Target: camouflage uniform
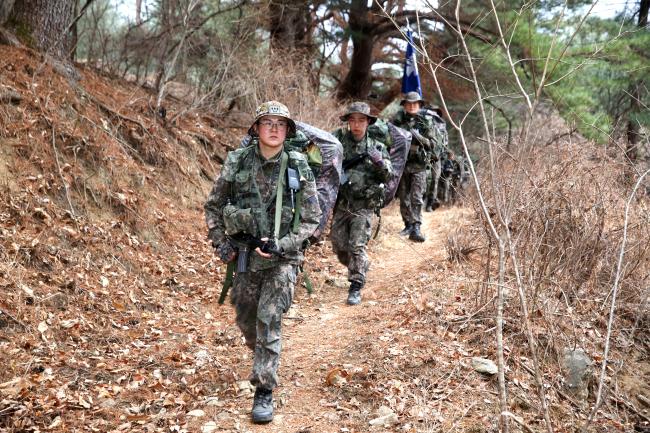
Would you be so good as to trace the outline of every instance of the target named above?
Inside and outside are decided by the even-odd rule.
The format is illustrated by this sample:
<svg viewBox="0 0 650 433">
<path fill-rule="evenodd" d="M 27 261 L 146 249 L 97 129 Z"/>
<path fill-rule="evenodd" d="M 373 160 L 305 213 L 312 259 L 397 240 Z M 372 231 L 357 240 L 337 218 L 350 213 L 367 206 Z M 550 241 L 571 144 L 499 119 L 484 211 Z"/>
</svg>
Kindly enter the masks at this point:
<svg viewBox="0 0 650 433">
<path fill-rule="evenodd" d="M 444 202 L 444 186 L 440 181 L 442 174 L 445 157 L 448 147 L 448 135 L 446 127 L 446 123 L 443 119 L 441 110 L 436 106 L 422 109 L 425 116 L 430 117 L 436 132 L 436 140 L 435 151 L 432 157 L 433 162 L 428 173 L 426 197 L 426 210 L 431 211 L 440 204 L 440 197 Z"/>
<path fill-rule="evenodd" d="M 433 155 L 437 156 L 437 133 L 431 121 L 421 114 L 411 115 L 401 109 L 396 115 L 392 122 L 397 126 L 410 131 L 414 133 L 406 166 L 403 173 L 398 192 L 400 199 L 400 212 L 406 227 L 419 227 L 422 222 L 422 208 L 424 204 L 424 197 L 427 186 L 427 167 Z M 440 169 L 439 160 L 434 165 L 433 170 L 439 173 Z"/>
<path fill-rule="evenodd" d="M 460 166 L 457 161 L 453 152 L 449 151 L 448 150 L 446 158 L 442 159 L 442 171 L 439 186 L 440 191 L 439 194 L 439 198 L 445 203 L 451 204 L 455 202 L 457 195 L 457 184 L 456 179 L 460 177 Z"/>
<path fill-rule="evenodd" d="M 381 152 L 383 161 L 382 167 L 377 167 L 367 158 L 345 171 L 348 180 L 340 188 L 333 219 L 330 235 L 333 249 L 342 264 L 348 267 L 348 280 L 361 288 L 365 283 L 369 262 L 366 251 L 366 246 L 370 239 L 372 222 L 372 216 L 383 204 L 384 184 L 392 174 L 392 168 L 387 150 L 383 143 L 373 139 L 367 135 L 360 141 L 355 141 L 350 132 L 345 129 L 339 129 L 332 134 L 343 144 L 344 154 L 344 165 L 354 157 L 374 148 Z"/>
<path fill-rule="evenodd" d="M 450 189 L 451 203 L 457 203 L 458 199 L 463 197 L 463 192 L 468 186 L 470 175 L 469 167 L 466 158 L 462 156 L 456 156 L 453 162 L 454 169 L 452 175 L 451 187 Z"/>
<path fill-rule="evenodd" d="M 297 267 L 303 259 L 303 251 L 307 240 L 317 228 L 321 214 L 313 174 L 304 155 L 295 151 L 286 151 L 286 140 L 283 150 L 270 159 L 265 159 L 260 153 L 258 143 L 230 152 L 219 177 L 215 183 L 205 205 L 206 219 L 209 230 L 209 237 L 215 246 L 219 248 L 230 243 L 226 235 L 235 235 L 237 231 L 260 238 L 273 238 L 276 201 L 275 197 L 278 179 L 287 173 L 280 173 L 281 159 L 287 156 L 287 166 L 295 169 L 299 174 L 301 193 L 295 196 L 300 217 L 298 225 L 294 226 L 291 192 L 287 187 L 283 188 L 280 232 L 276 244 L 285 254 L 281 257 L 263 258 L 254 251 L 250 251 L 248 271 L 235 276 L 231 298 L 236 310 L 236 321 L 244 336 L 247 346 L 255 351 L 251 384 L 271 390 L 278 384 L 277 371 L 281 346 L 281 328 L 282 316 L 291 306 L 296 279 Z"/>
</svg>

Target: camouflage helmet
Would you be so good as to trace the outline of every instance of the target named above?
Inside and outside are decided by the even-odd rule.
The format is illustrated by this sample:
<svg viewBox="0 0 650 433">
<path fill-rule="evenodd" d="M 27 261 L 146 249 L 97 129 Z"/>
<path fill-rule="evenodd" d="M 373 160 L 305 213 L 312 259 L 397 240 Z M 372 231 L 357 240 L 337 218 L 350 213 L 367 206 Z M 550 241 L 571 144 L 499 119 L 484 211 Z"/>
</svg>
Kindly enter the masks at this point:
<svg viewBox="0 0 650 433">
<path fill-rule="evenodd" d="M 402 106 L 407 102 L 419 102 L 423 106 L 426 102 L 420 95 L 419 93 L 415 91 L 411 91 L 411 92 L 406 93 L 400 103 Z"/>
<path fill-rule="evenodd" d="M 369 124 L 374 124 L 378 117 L 371 115 L 370 107 L 367 103 L 358 101 L 352 103 L 348 106 L 346 111 L 344 115 L 340 116 L 340 120 L 347 121 L 350 115 L 356 113 L 362 114 L 366 116 L 369 120 Z"/>
<path fill-rule="evenodd" d="M 290 137 L 295 135 L 296 129 L 296 125 L 290 114 L 289 110 L 287 106 L 277 101 L 272 100 L 263 103 L 257 107 L 253 124 L 249 130 L 249 135 L 254 135 L 253 127 L 263 116 L 278 116 L 287 119 L 288 123 L 288 129 L 287 136 Z"/>
</svg>

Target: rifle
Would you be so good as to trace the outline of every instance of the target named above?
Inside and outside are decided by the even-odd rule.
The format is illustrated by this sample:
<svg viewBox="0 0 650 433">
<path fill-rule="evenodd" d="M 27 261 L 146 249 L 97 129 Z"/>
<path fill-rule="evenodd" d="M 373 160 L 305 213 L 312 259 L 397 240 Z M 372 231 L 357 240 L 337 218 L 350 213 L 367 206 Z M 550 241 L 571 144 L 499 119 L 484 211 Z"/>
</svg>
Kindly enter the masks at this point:
<svg viewBox="0 0 650 433">
<path fill-rule="evenodd" d="M 259 248 L 262 252 L 275 255 L 279 257 L 284 257 L 284 252 L 277 247 L 274 241 L 263 241 L 256 237 L 249 234 L 239 234 L 232 236 L 228 236 L 229 241 L 236 245 L 238 251 L 236 264 L 232 260 L 227 266 L 226 275 L 219 298 L 218 303 L 223 304 L 230 288 L 233 283 L 233 275 L 236 271 L 237 274 L 248 272 L 248 262 L 250 251 Z"/>
<path fill-rule="evenodd" d="M 367 157 L 369 153 L 365 152 L 354 156 L 347 160 L 344 160 L 342 164 L 343 171 L 341 179 L 341 185 L 345 184 L 348 180 L 348 176 L 346 172 L 349 169 L 354 167 L 363 161 Z"/>
<path fill-rule="evenodd" d="M 372 237 L 373 240 L 377 238 L 379 234 L 381 228 L 382 218 L 381 211 L 381 207 L 377 207 L 375 210 L 375 214 L 377 215 L 378 219 L 378 221 L 375 233 L 374 234 Z"/>
<path fill-rule="evenodd" d="M 347 160 L 343 160 L 342 167 L 344 171 L 349 169 L 352 168 L 360 163 L 367 157 L 368 157 L 368 152 L 363 152 L 365 153 L 358 154 Z"/>
<path fill-rule="evenodd" d="M 250 251 L 259 248 L 262 252 L 275 255 L 282 258 L 285 254 L 276 245 L 274 241 L 264 241 L 252 235 L 240 233 L 240 234 L 228 237 L 238 248 L 237 266 L 236 271 L 238 274 L 247 272 L 249 255 Z"/>
<path fill-rule="evenodd" d="M 413 141 L 418 142 L 416 143 L 424 147 L 425 149 L 430 150 L 431 146 L 431 140 L 430 140 L 422 135 L 417 129 L 413 128 L 410 131 L 413 137 Z"/>
</svg>

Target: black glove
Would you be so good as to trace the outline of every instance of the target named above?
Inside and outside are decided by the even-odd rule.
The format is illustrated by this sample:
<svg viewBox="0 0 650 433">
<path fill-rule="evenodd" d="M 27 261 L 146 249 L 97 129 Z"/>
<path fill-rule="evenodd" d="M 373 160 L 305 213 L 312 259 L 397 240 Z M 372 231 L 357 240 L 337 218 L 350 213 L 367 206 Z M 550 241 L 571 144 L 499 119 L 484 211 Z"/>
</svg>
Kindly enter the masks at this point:
<svg viewBox="0 0 650 433">
<path fill-rule="evenodd" d="M 383 167 L 384 162 L 382 153 L 379 150 L 375 149 L 371 149 L 366 153 L 368 153 L 368 157 L 373 164 L 374 165 L 378 167 Z"/>
<path fill-rule="evenodd" d="M 213 241 L 213 247 L 215 248 L 215 252 L 224 263 L 229 263 L 235 258 L 237 254 L 237 249 L 230 241 L 226 240 L 220 244 L 215 244 Z"/>
<path fill-rule="evenodd" d="M 260 249 L 263 253 L 270 254 L 274 254 L 279 256 L 283 256 L 283 251 L 279 248 L 277 244 L 273 239 L 268 239 L 260 248 Z"/>
</svg>

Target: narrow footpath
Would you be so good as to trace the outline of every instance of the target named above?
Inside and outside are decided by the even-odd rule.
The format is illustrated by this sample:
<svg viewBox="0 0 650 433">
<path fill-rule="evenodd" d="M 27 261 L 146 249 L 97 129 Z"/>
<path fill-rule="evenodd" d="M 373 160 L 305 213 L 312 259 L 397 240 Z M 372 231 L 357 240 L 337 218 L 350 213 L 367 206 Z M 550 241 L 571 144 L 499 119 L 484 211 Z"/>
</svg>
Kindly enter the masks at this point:
<svg viewBox="0 0 650 433">
<path fill-rule="evenodd" d="M 282 384 L 276 392 L 276 417 L 269 426 L 254 426 L 247 419 L 251 399 L 250 394 L 244 393 L 238 398 L 241 409 L 241 423 L 234 428 L 241 431 L 268 432 L 348 432 L 370 430 L 369 421 L 377 416 L 372 406 L 381 406 L 381 396 L 373 396 L 364 391 L 364 381 L 372 380 L 369 364 L 373 364 L 381 357 L 390 358 L 391 354 L 399 354 L 401 349 L 378 350 L 380 344 L 393 339 L 385 334 L 390 323 L 395 321 L 395 312 L 408 301 L 413 287 L 441 272 L 446 262 L 445 244 L 448 234 L 458 222 L 470 213 L 465 208 L 444 208 L 425 214 L 424 230 L 427 240 L 419 245 L 397 234 L 403 227 L 396 202 L 383 212 L 380 235 L 369 246 L 371 265 L 368 283 L 363 292 L 363 303 L 355 308 L 345 305 L 347 290 L 346 269 L 335 261 L 328 242 L 317 248 L 311 258 L 309 269 L 312 275 L 319 269 L 330 276 L 316 284 L 314 296 L 308 296 L 303 287 L 297 288 L 296 302 L 284 322 L 284 344 L 280 371 Z M 242 378 L 250 367 L 249 360 L 241 365 Z M 315 257 L 327 256 L 320 263 Z M 377 403 L 369 405 L 368 398 Z"/>
</svg>

